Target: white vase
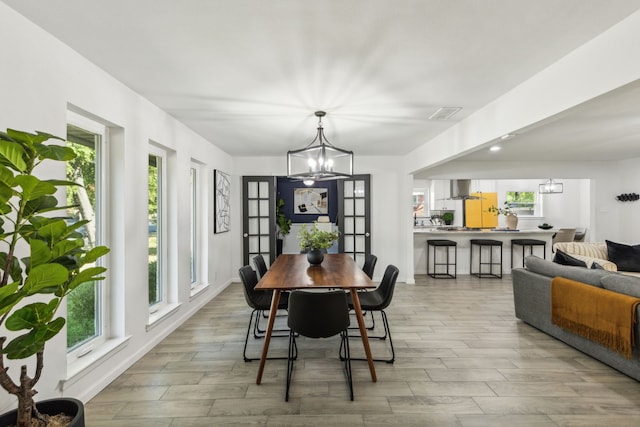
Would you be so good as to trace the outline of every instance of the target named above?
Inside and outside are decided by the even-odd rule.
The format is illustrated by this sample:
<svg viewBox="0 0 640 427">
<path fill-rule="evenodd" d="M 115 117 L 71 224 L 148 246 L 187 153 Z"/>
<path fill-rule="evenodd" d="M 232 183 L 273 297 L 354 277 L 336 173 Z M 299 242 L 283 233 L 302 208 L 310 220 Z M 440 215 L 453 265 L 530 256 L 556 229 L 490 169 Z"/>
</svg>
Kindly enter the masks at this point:
<svg viewBox="0 0 640 427">
<path fill-rule="evenodd" d="M 513 214 L 514 213 L 510 213 L 505 216 L 505 217 L 507 228 L 513 230 L 517 229 L 518 218 L 517 215 Z"/>
</svg>

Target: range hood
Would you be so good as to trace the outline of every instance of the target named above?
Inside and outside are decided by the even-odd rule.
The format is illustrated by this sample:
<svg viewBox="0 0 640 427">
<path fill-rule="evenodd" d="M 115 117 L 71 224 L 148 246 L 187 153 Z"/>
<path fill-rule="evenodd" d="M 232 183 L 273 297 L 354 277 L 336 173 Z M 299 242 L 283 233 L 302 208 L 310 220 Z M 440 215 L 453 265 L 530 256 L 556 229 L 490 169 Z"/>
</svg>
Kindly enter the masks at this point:
<svg viewBox="0 0 640 427">
<path fill-rule="evenodd" d="M 458 200 L 477 199 L 481 199 L 475 196 L 471 196 L 470 193 L 471 180 L 467 179 L 459 179 L 455 180 L 450 180 L 450 200 Z"/>
</svg>

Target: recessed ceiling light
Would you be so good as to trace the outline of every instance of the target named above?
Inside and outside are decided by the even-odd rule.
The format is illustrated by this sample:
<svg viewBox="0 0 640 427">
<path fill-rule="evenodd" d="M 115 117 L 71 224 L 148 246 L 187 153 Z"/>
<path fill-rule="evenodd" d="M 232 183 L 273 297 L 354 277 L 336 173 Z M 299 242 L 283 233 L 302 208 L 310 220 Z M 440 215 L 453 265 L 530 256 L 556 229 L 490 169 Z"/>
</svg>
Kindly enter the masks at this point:
<svg viewBox="0 0 640 427">
<path fill-rule="evenodd" d="M 506 134 L 500 137 L 501 140 L 506 140 L 514 137 L 516 135 L 514 134 Z"/>
<path fill-rule="evenodd" d="M 501 148 L 502 147 L 495 145 L 497 146 L 494 146 L 490 147 L 490 151 L 495 152 L 500 150 Z"/>
</svg>

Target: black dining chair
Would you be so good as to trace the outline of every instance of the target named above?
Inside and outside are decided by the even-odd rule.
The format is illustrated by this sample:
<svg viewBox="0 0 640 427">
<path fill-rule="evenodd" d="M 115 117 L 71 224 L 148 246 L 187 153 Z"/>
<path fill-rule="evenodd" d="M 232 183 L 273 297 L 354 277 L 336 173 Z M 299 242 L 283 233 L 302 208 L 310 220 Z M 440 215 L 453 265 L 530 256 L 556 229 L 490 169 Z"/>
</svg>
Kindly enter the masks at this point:
<svg viewBox="0 0 640 427">
<path fill-rule="evenodd" d="M 340 360 L 344 360 L 344 366 L 350 394 L 350 400 L 354 400 L 348 329 L 350 323 L 349 318 L 349 311 L 345 292 L 341 290 L 322 292 L 296 291 L 291 292 L 289 297 L 288 324 L 290 330 L 285 401 L 289 401 L 289 392 L 292 379 L 294 361 L 297 356 L 296 334 L 310 338 L 327 338 L 340 334 L 341 339 L 340 350 Z"/>
<path fill-rule="evenodd" d="M 391 303 L 397 278 L 400 270 L 394 265 L 388 265 L 384 273 L 383 278 L 379 285 L 375 290 L 368 292 L 359 292 L 358 295 L 362 311 L 371 312 L 372 317 L 376 311 L 380 311 L 383 322 L 384 330 L 384 335 L 380 336 L 374 336 L 368 335 L 369 338 L 377 338 L 385 341 L 388 335 L 391 350 L 391 359 L 372 359 L 375 361 L 383 361 L 392 364 L 395 360 L 395 351 L 393 345 L 389 324 L 385 310 Z M 353 310 L 353 303 L 350 293 L 348 299 L 349 308 Z M 352 360 L 366 360 L 364 359 L 352 358 Z"/>
<path fill-rule="evenodd" d="M 377 256 L 372 254 L 367 254 L 365 257 L 365 261 L 363 265 L 362 269 L 365 273 L 371 279 L 373 279 L 373 275 L 377 261 Z"/>
<path fill-rule="evenodd" d="M 249 358 L 246 353 L 250 331 L 253 323 L 253 333 L 255 338 L 262 338 L 263 336 L 258 327 L 259 318 L 262 311 L 269 311 L 270 309 L 273 291 L 256 291 L 255 288 L 258 282 L 257 274 L 250 266 L 246 265 L 239 269 L 239 273 L 243 286 L 245 299 L 248 305 L 253 309 L 251 313 L 247 330 L 243 352 L 244 361 L 247 362 L 255 360 L 259 360 L 259 358 Z M 278 309 L 286 309 L 288 306 L 288 292 L 281 293 Z M 268 359 L 285 359 L 285 357 L 274 357 Z M 280 332 L 284 331 L 280 329 L 273 331 Z M 271 335 L 275 337 L 280 335 Z"/>
<path fill-rule="evenodd" d="M 365 257 L 365 261 L 363 265 L 362 269 L 369 278 L 372 279 L 377 261 L 377 256 L 372 254 L 367 254 Z M 371 326 L 367 326 L 367 330 L 371 330 L 375 329 L 375 320 L 374 316 L 370 316 L 372 321 Z M 367 316 L 367 312 L 363 312 L 363 316 Z M 368 290 L 363 290 L 362 292 L 368 292 Z M 353 329 L 355 328 L 350 328 Z"/>
<path fill-rule="evenodd" d="M 259 278 L 261 278 L 265 275 L 268 270 L 263 255 L 259 254 L 253 257 L 253 262 L 255 269 L 257 272 L 259 276 Z"/>
</svg>

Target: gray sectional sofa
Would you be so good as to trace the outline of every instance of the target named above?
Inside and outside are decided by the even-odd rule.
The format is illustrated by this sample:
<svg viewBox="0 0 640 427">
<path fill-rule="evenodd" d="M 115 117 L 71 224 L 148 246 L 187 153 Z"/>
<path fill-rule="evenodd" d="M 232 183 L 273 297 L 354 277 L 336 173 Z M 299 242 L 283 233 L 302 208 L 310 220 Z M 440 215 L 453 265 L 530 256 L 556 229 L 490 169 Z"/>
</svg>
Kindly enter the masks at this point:
<svg viewBox="0 0 640 427">
<path fill-rule="evenodd" d="M 516 268 L 512 270 L 512 275 L 515 311 L 516 317 L 544 332 L 635 379 L 640 381 L 640 324 L 636 323 L 634 330 L 635 339 L 632 359 L 627 359 L 623 356 L 599 344 L 556 326 L 551 321 L 551 281 L 554 277 L 558 276 L 581 282 L 586 286 L 596 286 L 614 292 L 640 297 L 640 278 L 630 276 L 605 270 L 562 265 L 533 256 L 527 256 L 525 260 L 525 268 Z M 640 321 L 640 305 L 637 314 Z"/>
</svg>

